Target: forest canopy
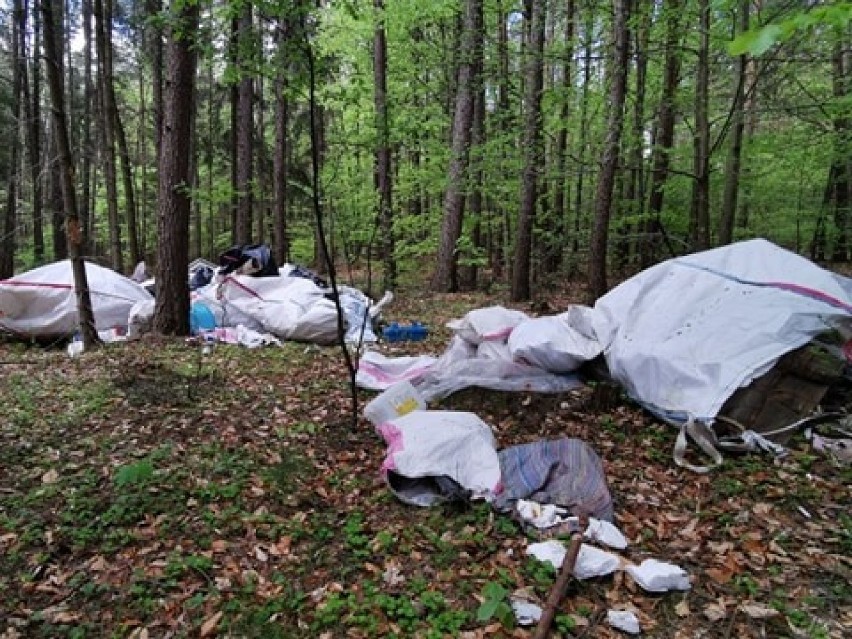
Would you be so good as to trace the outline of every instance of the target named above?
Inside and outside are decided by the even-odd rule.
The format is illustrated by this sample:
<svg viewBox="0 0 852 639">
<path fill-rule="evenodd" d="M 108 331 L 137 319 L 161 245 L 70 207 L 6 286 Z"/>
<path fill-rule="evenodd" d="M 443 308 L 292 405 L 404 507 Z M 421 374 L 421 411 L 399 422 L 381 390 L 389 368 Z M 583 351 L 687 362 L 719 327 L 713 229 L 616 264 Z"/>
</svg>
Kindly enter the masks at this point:
<svg viewBox="0 0 852 639">
<path fill-rule="evenodd" d="M 316 221 L 323 221 L 330 255 L 340 264 L 374 264 L 386 284 L 433 263 L 432 289 L 447 291 L 498 283 L 510 287 L 513 300 L 525 299 L 551 277 L 587 272 L 593 295 L 606 291 L 608 270 L 634 271 L 666 257 L 758 235 L 819 260 L 849 259 L 850 145 L 850 8 L 847 2 L 787 2 L 779 0 L 524 0 L 388 0 L 325 2 L 6 0 L 0 37 L 0 127 L 7 142 L 0 150 L 0 278 L 68 255 L 59 158 L 47 80 L 45 6 L 55 18 L 75 193 L 81 228 L 81 254 L 126 274 L 143 258 L 156 263 L 158 246 L 184 235 L 176 262 L 215 257 L 233 244 L 269 243 L 278 259 L 326 268 Z M 193 86 L 184 95 L 188 142 L 174 145 L 172 125 L 163 126 L 169 107 L 171 40 L 185 43 Z M 186 159 L 187 179 L 178 183 L 187 205 L 186 233 L 162 220 L 165 149 Z"/>
</svg>

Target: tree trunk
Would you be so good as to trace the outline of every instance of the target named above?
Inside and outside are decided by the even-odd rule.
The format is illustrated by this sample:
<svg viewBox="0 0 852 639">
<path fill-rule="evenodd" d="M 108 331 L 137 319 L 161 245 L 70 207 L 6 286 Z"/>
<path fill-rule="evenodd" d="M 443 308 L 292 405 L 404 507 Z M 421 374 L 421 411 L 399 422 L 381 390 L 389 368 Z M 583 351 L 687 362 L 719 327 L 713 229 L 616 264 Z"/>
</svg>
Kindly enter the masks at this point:
<svg viewBox="0 0 852 639">
<path fill-rule="evenodd" d="M 256 243 L 267 244 L 267 195 L 268 191 L 266 180 L 268 166 L 265 130 L 265 108 L 257 108 L 256 128 L 254 133 L 255 165 L 256 197 L 253 203 L 254 212 L 253 217 L 256 221 Z M 257 78 L 257 96 L 264 96 L 265 91 L 264 84 L 264 75 L 260 74 Z M 263 36 L 259 34 L 259 39 Z"/>
<path fill-rule="evenodd" d="M 475 77 L 476 61 L 481 52 L 483 4 L 482 0 L 466 0 L 464 22 L 457 74 L 458 78 L 452 135 L 451 154 L 444 200 L 442 224 L 435 270 L 432 277 L 431 288 L 437 292 L 451 292 L 457 290 L 457 243 L 461 234 L 464 209 L 465 174 L 471 137 L 475 86 L 479 79 Z"/>
<path fill-rule="evenodd" d="M 850 189 L 852 187 L 852 138 L 850 134 L 849 119 L 839 108 L 832 122 L 834 133 L 834 149 L 830 182 L 831 186 L 834 214 L 835 236 L 832 258 L 835 262 L 846 262 L 849 258 Z M 845 104 L 848 96 L 850 68 L 845 52 L 846 34 L 838 29 L 832 59 L 832 77 L 833 95 L 837 104 Z"/>
<path fill-rule="evenodd" d="M 391 151 L 389 139 L 388 105 L 387 94 L 387 46 L 385 32 L 385 11 L 384 0 L 374 0 L 376 22 L 373 45 L 374 97 L 377 136 L 375 162 L 375 182 L 378 200 L 378 223 L 381 239 L 381 252 L 383 264 L 383 290 L 392 290 L 396 288 L 397 271 L 394 253 L 395 247 L 393 222 L 391 170 Z"/>
<path fill-rule="evenodd" d="M 18 156 L 19 152 L 22 104 L 24 97 L 23 89 L 26 60 L 23 55 L 25 49 L 26 19 L 26 12 L 21 0 L 14 0 L 12 28 L 12 103 L 11 134 L 9 156 L 9 171 L 6 198 L 6 209 L 0 242 L 0 280 L 14 276 L 15 253 L 16 247 L 17 213 L 20 181 Z"/>
<path fill-rule="evenodd" d="M 646 268 L 653 263 L 655 255 L 656 236 L 663 232 L 660 218 L 664 200 L 664 191 L 669 171 L 670 154 L 674 141 L 675 117 L 675 100 L 680 78 L 680 57 L 679 52 L 681 15 L 683 7 L 683 0 L 666 0 L 665 9 L 666 17 L 665 58 L 662 93 L 652 141 L 652 169 L 650 193 L 648 208 L 649 213 L 645 231 L 645 236 L 640 253 L 640 267 Z"/>
<path fill-rule="evenodd" d="M 696 74 L 694 143 L 693 150 L 693 170 L 692 199 L 690 219 L 690 230 L 691 250 L 696 251 L 706 250 L 710 245 L 709 201 L 710 193 L 710 156 L 709 103 L 709 71 L 710 7 L 709 0 L 699 0 L 698 6 L 699 14 L 699 38 Z"/>
<path fill-rule="evenodd" d="M 82 244 L 84 253 L 89 252 L 93 229 L 92 182 L 94 178 L 92 168 L 93 157 L 92 128 L 92 105 L 96 94 L 92 74 L 92 32 L 91 28 L 92 6 L 92 0 L 83 0 L 82 5 L 83 17 L 84 51 L 84 97 L 80 162 L 81 166 L 80 179 L 82 188 L 79 214 L 83 237 Z"/>
<path fill-rule="evenodd" d="M 513 115 L 510 109 L 510 98 L 511 84 L 509 72 L 508 33 L 508 12 L 502 0 L 497 0 L 497 7 L 496 11 L 498 23 L 497 42 L 497 52 L 499 72 L 497 82 L 498 93 L 496 122 L 499 129 L 498 134 L 506 135 L 512 128 Z M 508 207 L 502 202 L 497 202 L 499 238 L 494 242 L 495 250 L 491 261 L 494 280 L 501 279 L 506 268 L 510 251 L 510 217 Z M 505 174 L 508 163 L 507 155 L 504 151 L 500 158 L 500 177 Z"/>
<path fill-rule="evenodd" d="M 465 266 L 459 273 L 460 287 L 466 290 L 476 290 L 478 280 L 478 269 L 477 262 L 479 258 L 479 254 L 483 248 L 483 195 L 484 161 L 483 154 L 485 115 L 485 95 L 484 84 L 480 82 L 477 87 L 476 94 L 474 98 L 474 109 L 471 134 L 471 144 L 474 154 L 471 160 L 471 190 L 468 197 L 469 217 L 472 221 L 471 238 L 471 249 L 474 254 L 469 256 L 471 263 Z M 482 71 L 481 65 L 476 72 L 480 78 Z"/>
<path fill-rule="evenodd" d="M 757 131 L 758 119 L 758 83 L 759 77 L 757 61 L 754 57 L 749 56 L 746 61 L 745 72 L 745 81 L 747 89 L 745 93 L 745 99 L 743 107 L 743 116 L 745 124 L 744 133 L 744 147 L 747 152 L 748 146 L 748 141 L 754 137 Z M 739 200 L 739 210 L 737 214 L 737 228 L 748 229 L 750 221 L 750 207 L 751 203 L 750 188 L 747 183 L 746 187 L 741 189 Z M 752 9 L 759 22 L 763 0 L 752 0 Z M 748 165 L 740 169 L 744 176 L 748 177 Z"/>
<path fill-rule="evenodd" d="M 609 101 L 609 114 L 606 137 L 602 151 L 595 204 L 595 215 L 590 243 L 589 270 L 589 294 L 591 303 L 605 293 L 608 287 L 606 269 L 608 231 L 612 205 L 612 195 L 619 153 L 619 148 L 622 129 L 628 65 L 628 52 L 626 14 L 626 0 L 613 0 L 613 52 L 607 74 L 610 82 Z"/>
<path fill-rule="evenodd" d="M 32 185 L 33 252 L 36 265 L 42 264 L 45 260 L 45 253 L 43 219 L 43 204 L 41 142 L 42 133 L 41 122 L 41 90 L 40 83 L 41 73 L 40 34 L 41 28 L 37 8 L 33 8 L 32 25 L 31 83 L 24 78 L 25 103 L 28 158 Z M 26 49 L 25 38 L 21 45 Z M 26 8 L 23 13 L 26 17 Z"/>
<path fill-rule="evenodd" d="M 158 256 L 157 271 L 158 291 L 153 325 L 156 331 L 164 334 L 185 335 L 189 334 L 189 290 L 187 278 L 190 205 L 190 194 L 187 189 L 189 181 L 189 155 L 186 151 L 190 146 L 192 113 L 194 97 L 196 60 L 194 42 L 198 24 L 199 8 L 197 3 L 182 4 L 179 15 L 172 16 L 172 24 L 167 40 L 162 143 L 159 154 L 158 235 Z"/>
<path fill-rule="evenodd" d="M 49 198 L 51 213 L 53 260 L 62 260 L 69 257 L 68 239 L 66 233 L 66 213 L 63 203 L 62 181 L 63 180 L 57 136 L 54 128 L 51 124 L 47 155 L 50 168 L 49 177 Z M 47 2 L 56 17 L 55 23 L 61 26 L 64 22 L 64 14 L 65 8 L 62 2 L 51 2 L 51 0 L 38 0 L 42 16 L 44 16 L 44 3 Z M 63 35 L 61 31 L 52 31 L 49 36 L 45 27 L 44 32 L 44 47 L 46 52 L 48 47 L 47 42 L 48 36 L 56 41 L 52 43 L 53 51 L 61 52 L 64 46 Z M 60 78 L 64 78 L 64 59 L 61 54 L 54 62 L 58 67 Z M 63 88 L 63 105 L 64 103 L 64 80 L 60 79 L 60 83 Z M 50 80 L 48 76 L 48 88 L 50 91 Z M 67 119 L 67 114 L 63 113 L 63 117 Z M 51 72 L 46 68 L 46 74 Z"/>
<path fill-rule="evenodd" d="M 524 153 L 524 167 L 522 173 L 521 195 L 514 256 L 510 295 L 511 300 L 515 302 L 529 300 L 531 292 L 531 268 L 532 234 L 536 211 L 540 169 L 542 165 L 542 126 L 541 97 L 543 85 L 543 59 L 546 18 L 546 3 L 542 0 L 533 0 L 530 7 L 531 13 L 527 17 L 529 21 L 529 38 L 527 50 L 527 61 L 523 75 L 525 86 L 525 106 L 523 143 Z"/>
<path fill-rule="evenodd" d="M 316 126 L 314 133 L 316 142 L 318 166 L 315 178 L 319 184 L 322 180 L 322 174 L 326 163 L 327 151 L 327 121 L 325 109 L 321 103 L 316 103 L 314 109 L 314 116 L 313 120 Z M 324 275 L 329 273 L 329 264 L 332 258 L 333 250 L 329 248 L 327 243 L 322 235 L 322 229 L 320 224 L 314 224 L 314 259 L 313 263 L 314 269 L 318 274 Z"/>
<path fill-rule="evenodd" d="M 743 137 L 744 131 L 744 106 L 746 90 L 746 69 L 748 62 L 748 57 L 745 53 L 737 57 L 736 68 L 735 91 L 732 116 L 733 120 L 730 145 L 725 168 L 725 177 L 722 207 L 720 218 L 718 244 L 723 245 L 731 243 L 733 239 L 733 230 L 738 199 Z M 741 0 L 739 10 L 739 32 L 743 33 L 749 29 L 749 12 L 752 0 Z"/>
<path fill-rule="evenodd" d="M 627 186 L 625 198 L 631 217 L 635 220 L 642 220 L 645 212 L 645 160 L 644 156 L 646 115 L 645 110 L 649 40 L 652 26 L 652 8 L 644 6 L 640 1 L 633 4 L 638 12 L 636 19 L 637 23 L 634 39 L 634 50 L 636 74 L 636 94 L 634 99 L 632 148 L 630 152 L 630 176 Z M 635 258 L 637 241 L 629 241 L 632 257 Z M 640 222 L 632 222 L 629 227 L 638 231 L 641 227 Z"/>
<path fill-rule="evenodd" d="M 254 145 L 253 133 L 254 129 L 253 117 L 254 85 L 252 69 L 254 64 L 253 55 L 253 41 L 254 37 L 252 5 L 244 2 L 239 19 L 238 36 L 238 47 L 239 75 L 236 136 L 237 142 L 237 205 L 236 242 L 240 244 L 252 244 L 253 188 L 254 169 L 253 165 Z"/>
<path fill-rule="evenodd" d="M 140 248 L 138 231 L 137 208 L 133 175 L 133 169 L 124 127 L 118 110 L 115 106 L 115 95 L 112 99 L 115 131 L 120 162 L 125 203 L 127 225 L 128 247 L 130 254 L 131 264 L 136 265 L 144 257 Z M 108 88 L 109 92 L 114 94 L 114 88 Z"/>
<path fill-rule="evenodd" d="M 60 17 L 62 13 L 62 0 L 40 0 L 45 39 L 45 53 L 48 84 L 51 98 L 53 133 L 61 178 L 61 187 L 68 247 L 70 252 L 77 305 L 80 332 L 85 349 L 91 349 L 99 342 L 93 312 L 84 261 L 81 254 L 82 234 L 78 217 L 74 178 L 74 170 L 68 133 L 64 91 L 63 40 Z"/>
<path fill-rule="evenodd" d="M 551 241 L 544 267 L 547 272 L 554 273 L 561 269 L 566 231 L 566 181 L 566 164 L 569 121 L 573 95 L 573 66 L 574 44 L 575 0 L 569 0 L 566 4 L 566 19 L 564 41 L 565 50 L 562 67 L 562 101 L 560 111 L 560 119 L 555 148 L 556 173 L 553 194 L 553 212 L 554 226 L 550 231 Z"/>
<path fill-rule="evenodd" d="M 163 125 L 163 44 L 162 29 L 160 25 L 159 15 L 162 10 L 162 0 L 146 0 L 146 14 L 149 19 L 148 26 L 148 45 L 152 68 L 152 110 L 154 117 L 155 148 L 160 150 Z"/>
<path fill-rule="evenodd" d="M 275 145 L 273 153 L 273 188 L 274 206 L 273 219 L 275 256 L 278 263 L 283 264 L 289 260 L 288 218 L 288 207 L 287 188 L 289 177 L 289 99 L 287 93 L 287 70 L 290 65 L 289 49 L 292 32 L 291 24 L 288 18 L 282 16 L 277 23 L 276 35 L 278 62 L 274 86 L 276 107 L 275 130 Z"/>
<path fill-rule="evenodd" d="M 112 31 L 110 6 L 111 0 L 94 0 L 95 36 L 98 61 L 98 78 L 102 148 L 101 157 L 103 165 L 107 202 L 111 268 L 119 273 L 123 272 L 123 255 L 121 237 L 121 222 L 119 213 L 118 202 L 115 143 L 115 114 L 114 95 L 111 90 L 113 82 L 108 40 L 111 36 Z"/>
<path fill-rule="evenodd" d="M 572 249 L 575 254 L 579 251 L 580 241 L 581 217 L 584 201 L 584 184 L 586 156 L 586 148 L 588 141 L 588 130 L 589 126 L 588 119 L 589 97 L 591 78 L 592 52 L 595 40 L 594 26 L 595 22 L 595 14 L 589 9 L 584 24 L 583 78 L 580 111 L 580 124 L 578 162 L 578 172 L 574 206 L 575 211 L 574 230 Z"/>
</svg>

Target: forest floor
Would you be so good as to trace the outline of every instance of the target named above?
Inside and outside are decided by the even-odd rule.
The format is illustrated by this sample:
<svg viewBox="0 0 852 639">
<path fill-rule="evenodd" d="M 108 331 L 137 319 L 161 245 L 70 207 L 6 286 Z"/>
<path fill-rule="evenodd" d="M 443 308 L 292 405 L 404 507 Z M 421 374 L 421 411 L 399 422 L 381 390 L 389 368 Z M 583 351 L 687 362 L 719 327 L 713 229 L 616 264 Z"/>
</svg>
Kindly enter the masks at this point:
<svg viewBox="0 0 852 639">
<path fill-rule="evenodd" d="M 398 502 L 378 474 L 386 447 L 363 418 L 353 427 L 347 379 L 339 349 L 291 343 L 258 351 L 218 345 L 206 354 L 188 341 L 149 337 L 69 359 L 65 351 L 0 341 L 0 637 L 425 637 L 530 637 L 533 631 L 501 623 L 501 605 L 478 617 L 481 605 L 525 586 L 544 600 L 554 580 L 554 570 L 524 555 L 529 539 L 513 521 L 482 504 L 417 509 Z M 676 467 L 670 457 L 676 433 L 621 397 L 607 410 L 593 410 L 590 388 L 554 396 L 469 389 L 440 402 L 440 408 L 472 410 L 493 427 L 499 447 L 567 435 L 585 440 L 602 456 L 615 505 L 616 522 L 631 543 L 624 555 L 635 562 L 649 556 L 684 567 L 693 583 L 690 591 L 655 595 L 644 592 L 623 574 L 571 583 L 557 615 L 554 637 L 622 637 L 605 622 L 608 608 L 635 610 L 647 638 L 852 637 L 852 472 L 812 453 L 804 440 L 793 440 L 793 453 L 781 461 L 755 455 L 728 457 L 721 468 L 703 476 Z M 501 294 L 434 295 L 403 289 L 384 314 L 387 321 L 423 320 L 433 331 L 427 342 L 382 348 L 388 354 L 442 353 L 450 336 L 443 323 L 478 307 L 506 301 Z M 583 297 L 569 290 L 554 293 L 535 312 L 554 312 Z"/>
</svg>

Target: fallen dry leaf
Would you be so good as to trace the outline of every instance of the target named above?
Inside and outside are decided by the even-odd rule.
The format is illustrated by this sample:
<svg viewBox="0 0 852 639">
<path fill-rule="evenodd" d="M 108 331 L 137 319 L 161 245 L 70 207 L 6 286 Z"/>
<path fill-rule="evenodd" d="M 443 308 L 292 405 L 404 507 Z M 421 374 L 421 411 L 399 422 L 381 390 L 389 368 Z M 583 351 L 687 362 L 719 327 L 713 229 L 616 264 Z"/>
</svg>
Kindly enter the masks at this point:
<svg viewBox="0 0 852 639">
<path fill-rule="evenodd" d="M 205 620 L 200 629 L 200 637 L 202 638 L 210 636 L 215 633 L 217 626 L 223 615 L 223 611 L 218 611 L 218 612 L 206 620 Z"/>
<path fill-rule="evenodd" d="M 59 480 L 59 474 L 55 469 L 51 469 L 42 475 L 41 480 L 43 484 L 52 484 Z"/>
<path fill-rule="evenodd" d="M 763 619 L 773 617 L 780 614 L 776 609 L 759 603 L 752 602 L 752 603 L 741 604 L 740 609 L 752 619 Z"/>
<path fill-rule="evenodd" d="M 704 607 L 703 613 L 706 618 L 712 622 L 718 621 L 725 618 L 727 614 L 725 607 L 717 603 L 711 603 Z"/>
</svg>

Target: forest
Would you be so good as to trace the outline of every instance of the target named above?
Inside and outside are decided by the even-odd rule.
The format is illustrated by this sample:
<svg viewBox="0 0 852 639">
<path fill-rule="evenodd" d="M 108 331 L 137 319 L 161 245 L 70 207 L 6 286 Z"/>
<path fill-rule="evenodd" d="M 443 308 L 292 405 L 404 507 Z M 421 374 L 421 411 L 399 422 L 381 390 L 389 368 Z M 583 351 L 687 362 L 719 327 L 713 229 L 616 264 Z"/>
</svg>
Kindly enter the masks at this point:
<svg viewBox="0 0 852 639">
<path fill-rule="evenodd" d="M 495 638 L 616 639 L 634 631 L 655 639 L 843 639 L 852 630 L 852 419 L 850 258 L 852 2 L 835 0 L 0 0 L 0 240 L 0 639 L 31 637 Z M 189 293 L 188 267 L 257 245 L 272 252 L 268 273 L 229 274 Z M 23 279 L 68 259 L 75 279 Z M 533 522 L 549 514 L 577 515 L 541 530 Z M 127 278 L 144 262 L 152 278 L 141 284 Z M 532 549 L 556 545 L 566 558 L 544 558 Z M 87 285 L 92 273 L 124 288 Z M 278 295 L 295 281 L 305 297 Z M 140 325 L 137 302 L 151 312 Z"/>
<path fill-rule="evenodd" d="M 3 8 L 0 129 L 9 143 L 0 150 L 0 182 L 3 192 L 0 278 L 67 256 L 69 204 L 62 199 L 63 149 L 52 122 L 51 73 L 55 69 L 64 118 L 80 254 L 127 275 L 141 259 L 166 271 L 197 256 L 213 259 L 233 244 L 268 243 L 279 262 L 293 261 L 325 272 L 328 252 L 340 265 L 366 267 L 386 289 L 428 262 L 430 289 L 445 292 L 505 285 L 514 301 L 527 300 L 554 278 L 587 278 L 592 299 L 606 292 L 612 273 L 634 272 L 665 258 L 753 237 L 764 237 L 820 262 L 848 260 L 850 187 L 849 3 L 772 0 L 566 0 L 562 2 L 491 0 L 293 2 L 123 2 L 119 0 L 12 1 Z"/>
</svg>

